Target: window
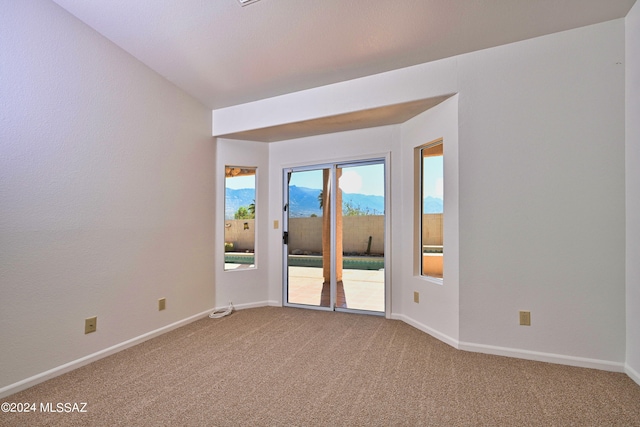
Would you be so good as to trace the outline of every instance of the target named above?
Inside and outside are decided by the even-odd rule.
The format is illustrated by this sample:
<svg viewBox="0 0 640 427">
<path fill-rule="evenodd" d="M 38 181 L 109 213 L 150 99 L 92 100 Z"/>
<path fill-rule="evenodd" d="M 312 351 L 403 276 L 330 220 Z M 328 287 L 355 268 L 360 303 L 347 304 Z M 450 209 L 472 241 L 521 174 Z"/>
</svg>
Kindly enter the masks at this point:
<svg viewBox="0 0 640 427">
<path fill-rule="evenodd" d="M 231 270 L 251 268 L 255 268 L 256 264 L 255 254 L 256 196 L 256 181 L 257 167 L 225 166 L 225 213 L 224 230 L 225 270 Z"/>
<path fill-rule="evenodd" d="M 443 156 L 443 140 L 440 139 L 419 147 L 416 152 L 418 156 L 418 162 L 420 166 L 419 216 L 418 222 L 419 226 L 419 269 L 421 275 L 441 279 L 443 278 L 443 231 L 444 191 Z"/>
</svg>

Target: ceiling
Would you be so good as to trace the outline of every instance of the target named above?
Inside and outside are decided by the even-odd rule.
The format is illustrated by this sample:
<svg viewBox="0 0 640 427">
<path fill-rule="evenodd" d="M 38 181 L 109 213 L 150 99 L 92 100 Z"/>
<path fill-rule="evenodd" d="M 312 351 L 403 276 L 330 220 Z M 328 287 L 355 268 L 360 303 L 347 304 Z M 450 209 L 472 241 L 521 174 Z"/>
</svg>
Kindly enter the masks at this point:
<svg viewBox="0 0 640 427">
<path fill-rule="evenodd" d="M 52 0 L 210 108 L 216 109 L 383 72 L 486 48 L 623 17 L 636 0 L 262 0 L 243 7 L 235 0 Z"/>
</svg>

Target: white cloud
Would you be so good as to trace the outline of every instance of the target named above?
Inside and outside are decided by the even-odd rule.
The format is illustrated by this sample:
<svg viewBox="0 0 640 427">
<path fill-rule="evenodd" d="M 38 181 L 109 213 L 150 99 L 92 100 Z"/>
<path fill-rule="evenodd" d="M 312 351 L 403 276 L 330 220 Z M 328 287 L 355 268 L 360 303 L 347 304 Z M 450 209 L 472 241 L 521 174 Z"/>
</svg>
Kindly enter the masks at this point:
<svg viewBox="0 0 640 427">
<path fill-rule="evenodd" d="M 439 178 L 436 180 L 435 189 L 435 197 L 443 199 L 444 190 L 443 183 L 443 178 Z"/>
<path fill-rule="evenodd" d="M 342 190 L 346 193 L 357 193 L 361 190 L 362 186 L 362 179 L 360 175 L 356 171 L 350 170 L 345 170 L 339 180 L 339 185 Z"/>
</svg>

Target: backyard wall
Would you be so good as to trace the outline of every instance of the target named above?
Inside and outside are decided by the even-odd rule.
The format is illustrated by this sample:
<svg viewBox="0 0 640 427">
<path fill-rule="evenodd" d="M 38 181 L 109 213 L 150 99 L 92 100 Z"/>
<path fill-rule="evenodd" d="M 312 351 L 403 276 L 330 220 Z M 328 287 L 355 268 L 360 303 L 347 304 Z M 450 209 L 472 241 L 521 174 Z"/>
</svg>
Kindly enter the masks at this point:
<svg viewBox="0 0 640 427">
<path fill-rule="evenodd" d="M 310 217 L 306 218 L 289 218 L 289 252 L 298 251 L 317 253 L 322 253 L 322 217 Z M 347 229 L 342 232 L 346 233 Z M 343 233 L 345 239 L 346 237 Z"/>
<path fill-rule="evenodd" d="M 370 254 L 384 254 L 384 216 L 378 215 L 367 215 L 365 216 L 343 216 L 343 253 L 365 253 L 368 245 L 370 235 L 372 239 Z M 307 218 L 293 218 L 289 219 L 289 251 L 298 250 L 319 253 L 322 251 L 322 217 L 309 217 Z"/>
<path fill-rule="evenodd" d="M 423 245 L 443 245 L 443 214 L 423 214 L 422 239 Z"/>
<path fill-rule="evenodd" d="M 366 253 L 370 236 L 371 238 L 370 254 L 384 254 L 384 215 L 364 215 L 362 216 L 343 216 L 343 252 L 348 253 Z M 322 217 L 289 218 L 289 250 L 315 253 L 322 253 Z M 225 242 L 234 243 L 233 250 L 237 251 L 254 250 L 255 230 L 254 219 L 248 220 L 225 220 Z M 443 240 L 442 231 L 443 223 L 442 214 L 425 214 L 423 224 L 423 245 L 442 245 Z M 245 230 L 244 223 L 250 228 Z"/>
<path fill-rule="evenodd" d="M 247 250 L 253 252 L 255 249 L 255 236 L 256 232 L 254 219 L 245 219 L 239 220 L 233 219 L 235 220 L 224 220 L 225 227 L 224 236 L 225 243 L 233 243 L 232 251 L 238 251 L 243 252 Z M 245 223 L 246 225 L 249 228 L 245 228 Z"/>
</svg>

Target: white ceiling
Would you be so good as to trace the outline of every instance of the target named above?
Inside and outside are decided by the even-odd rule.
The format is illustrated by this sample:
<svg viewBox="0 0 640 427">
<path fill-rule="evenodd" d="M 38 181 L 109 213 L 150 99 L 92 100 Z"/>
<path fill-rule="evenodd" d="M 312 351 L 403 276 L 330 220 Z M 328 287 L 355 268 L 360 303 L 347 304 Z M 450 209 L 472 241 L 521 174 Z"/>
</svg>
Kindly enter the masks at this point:
<svg viewBox="0 0 640 427">
<path fill-rule="evenodd" d="M 234 0 L 53 0 L 74 15 L 212 109 L 234 105 L 431 61 L 467 52 L 624 17 L 636 0 L 264 0 L 242 7 Z"/>
</svg>

